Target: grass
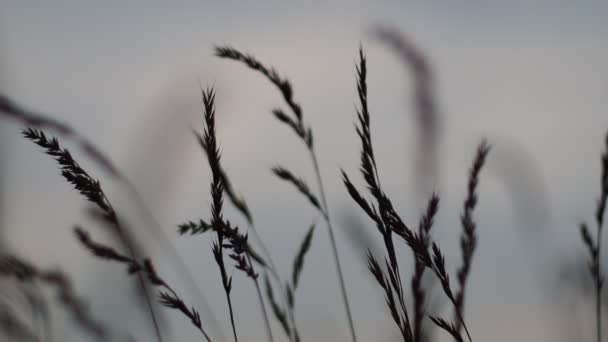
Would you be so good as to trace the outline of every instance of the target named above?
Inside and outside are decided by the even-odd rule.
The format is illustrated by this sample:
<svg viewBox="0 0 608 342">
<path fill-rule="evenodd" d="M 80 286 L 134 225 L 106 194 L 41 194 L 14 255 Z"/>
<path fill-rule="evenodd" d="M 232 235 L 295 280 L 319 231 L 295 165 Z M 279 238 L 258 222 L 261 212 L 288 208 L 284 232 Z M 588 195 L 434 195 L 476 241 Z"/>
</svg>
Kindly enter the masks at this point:
<svg viewBox="0 0 608 342">
<path fill-rule="evenodd" d="M 410 229 L 396 211 L 391 200 L 382 187 L 374 152 L 371 134 L 371 117 L 368 105 L 367 78 L 367 64 L 362 48 L 359 53 L 360 62 L 357 68 L 357 87 L 360 104 L 357 114 L 358 124 L 356 131 L 361 140 L 360 171 L 375 204 L 369 201 L 358 191 L 345 172 L 341 171 L 346 189 L 353 199 L 374 223 L 384 242 L 386 255 L 382 264 L 370 253 L 368 258 L 369 268 L 372 274 L 385 294 L 388 308 L 395 323 L 398 327 L 405 342 L 420 341 L 424 314 L 424 289 L 419 285 L 425 268 L 432 270 L 439 280 L 446 296 L 454 306 L 455 317 L 452 323 L 440 317 L 429 317 L 437 326 L 445 330 L 458 341 L 463 341 L 460 330 L 464 327 L 468 340 L 473 341 L 463 318 L 464 297 L 466 281 L 469 273 L 476 242 L 475 224 L 472 218 L 472 212 L 477 202 L 476 190 L 479 175 L 489 149 L 485 140 L 480 145 L 470 172 L 468 191 L 462 216 L 463 233 L 461 240 L 463 263 L 458 272 L 459 289 L 454 295 L 445 266 L 445 261 L 440 248 L 435 242 L 431 242 L 430 235 L 433 219 L 438 209 L 439 199 L 436 195 L 432 196 L 417 232 Z M 404 288 L 394 240 L 395 236 L 402 238 L 412 251 L 415 262 L 415 272 L 411 282 L 414 304 L 413 320 L 406 304 Z"/>
<path fill-rule="evenodd" d="M 287 114 L 280 108 L 276 108 L 271 112 L 278 120 L 290 127 L 307 148 L 315 174 L 321 200 L 319 201 L 304 181 L 285 168 L 280 166 L 273 168 L 274 174 L 295 186 L 298 191 L 303 194 L 320 213 L 326 223 L 340 287 L 340 291 L 344 304 L 352 341 L 357 342 L 355 326 L 353 321 L 342 269 L 335 237 L 334 229 L 331 220 L 317 156 L 314 144 L 312 127 L 305 128 L 301 106 L 293 100 L 293 88 L 288 80 L 281 77 L 274 68 L 268 68 L 251 55 L 244 54 L 232 47 L 215 47 L 215 56 L 240 62 L 263 75 L 274 85 L 278 88 L 285 102 L 292 112 L 293 117 Z"/>
<path fill-rule="evenodd" d="M 596 328 L 596 335 L 597 341 L 602 341 L 602 292 L 604 281 L 604 277 L 601 267 L 602 235 L 604 219 L 608 197 L 608 134 L 606 134 L 605 149 L 601 159 L 601 170 L 600 193 L 595 212 L 596 230 L 595 240 L 592 236 L 587 224 L 584 221 L 580 226 L 581 238 L 589 254 L 589 271 L 594 284 Z"/>
<path fill-rule="evenodd" d="M 91 315 L 85 302 L 75 293 L 72 283 L 65 274 L 58 270 L 42 270 L 14 256 L 6 256 L 0 259 L 0 275 L 4 277 L 13 277 L 23 282 L 33 282 L 37 281 L 56 289 L 58 301 L 71 315 L 79 326 L 97 339 L 102 340 L 109 338 L 109 330 L 103 323 L 99 322 Z M 30 339 L 31 333 L 21 328 L 17 335 L 26 340 Z"/>
<path fill-rule="evenodd" d="M 101 187 L 100 182 L 91 177 L 74 159 L 68 150 L 60 146 L 58 140 L 55 138 L 48 139 L 43 131 L 31 129 L 23 130 L 23 136 L 43 148 L 47 154 L 54 158 L 60 166 L 61 174 L 67 182 L 71 183 L 77 191 L 96 207 L 99 211 L 98 215 L 104 223 L 106 223 L 109 229 L 126 248 L 129 254 L 132 259 L 137 259 L 139 254 L 137 244 L 126 229 L 125 230 L 115 210 Z M 141 275 L 138 275 L 139 285 L 147 305 L 157 338 L 161 339 L 159 324 L 151 302 L 148 286 Z"/>
<path fill-rule="evenodd" d="M 435 218 L 439 210 L 440 198 L 438 194 L 431 195 L 416 227 L 399 214 L 387 189 L 383 188 L 373 142 L 367 80 L 368 68 L 364 50 L 360 48 L 355 72 L 358 102 L 356 131 L 360 146 L 360 173 L 368 193 L 361 192 L 346 171 L 341 171 L 343 185 L 354 203 L 367 217 L 382 241 L 384 256 L 380 257 L 367 250 L 367 265 L 372 279 L 383 294 L 389 315 L 403 342 L 427 342 L 430 336 L 425 326 L 429 321 L 458 342 L 473 341 L 474 331 L 470 331 L 465 312 L 467 290 L 480 231 L 474 216 L 478 201 L 480 179 L 491 146 L 482 139 L 475 152 L 468 175 L 466 192 L 460 217 L 460 261 L 453 281 L 442 248 L 432 235 Z M 223 321 L 231 328 L 233 341 L 247 341 L 257 338 L 240 329 L 236 314 L 240 308 L 232 297 L 234 270 L 241 272 L 251 282 L 260 307 L 260 316 L 268 341 L 274 342 L 278 335 L 272 331 L 270 312 L 287 340 L 296 342 L 307 339 L 298 328 L 296 317 L 296 298 L 301 279 L 305 274 L 306 257 L 314 243 L 316 224 L 312 223 L 295 249 L 289 278 L 282 277 L 269 249 L 257 232 L 252 213 L 244 197 L 239 196 L 226 170 L 222 167 L 219 138 L 216 129 L 215 90 L 209 88 L 201 91 L 203 107 L 201 132 L 194 130 L 194 138 L 201 147 L 211 171 L 210 190 L 211 203 L 208 218 L 191 219 L 177 225 L 177 232 L 185 238 L 204 234 L 213 235 L 213 243 L 208 257 L 213 257 L 225 297 L 228 314 Z M 135 277 L 158 342 L 166 339 L 156 311 L 159 305 L 180 314 L 200 335 L 200 341 L 220 340 L 209 333 L 210 320 L 199 313 L 195 306 L 178 294 L 176 285 L 166 281 L 133 235 L 130 227 L 124 223 L 99 181 L 79 165 L 71 152 L 62 146 L 58 138 L 47 135 L 46 130 L 72 143 L 115 181 L 130 183 L 112 162 L 91 143 L 68 125 L 26 110 L 4 95 L 0 95 L 0 115 L 24 124 L 23 136 L 37 145 L 57 162 L 62 176 L 93 207 L 94 217 L 113 235 L 116 245 L 105 245 L 94 240 L 90 232 L 77 225 L 74 230 L 77 241 L 95 258 L 122 265 Z M 320 167 L 312 128 L 305 123 L 302 107 L 294 98 L 293 85 L 273 68 L 265 65 L 253 56 L 231 47 L 216 47 L 214 51 L 217 57 L 238 62 L 261 74 L 279 91 L 288 110 L 276 107 L 270 113 L 293 132 L 306 148 L 314 173 L 316 192 L 306 179 L 287 167 L 277 165 L 270 170 L 280 181 L 294 188 L 315 210 L 327 229 L 339 292 L 343 302 L 345 317 L 352 341 L 357 341 L 356 324 L 353 317 Z M 61 306 L 71 314 L 76 324 L 97 341 L 115 340 L 116 333 L 93 317 L 80 297 L 76 295 L 68 276 L 59 270 L 43 270 L 15 255 L 0 256 L 0 276 L 15 278 L 22 282 L 35 282 L 56 289 Z M 596 340 L 602 341 L 602 301 L 603 275 L 601 271 L 602 232 L 608 194 L 608 134 L 602 159 L 600 196 L 595 211 L 596 230 L 594 236 L 586 223 L 581 224 L 580 235 L 589 255 L 589 268 L 595 291 Z M 429 64 L 415 48 L 386 29 L 377 31 L 378 36 L 392 46 L 414 70 L 417 85 L 415 94 L 421 129 L 432 135 L 436 128 L 436 112 Z M 442 294 L 452 307 L 452 315 L 437 316 L 428 312 L 428 300 L 432 289 L 423 285 L 423 277 L 432 276 L 439 283 Z M 400 247 L 411 253 L 413 268 L 409 282 L 404 282 L 404 263 L 398 256 Z M 225 216 L 227 201 L 245 218 L 246 226 L 238 227 Z M 28 338 L 36 334 L 19 327 Z M 10 323 L 12 329 L 18 329 L 17 324 Z M 7 326 L 8 318 L 3 318 L 2 323 Z"/>
</svg>

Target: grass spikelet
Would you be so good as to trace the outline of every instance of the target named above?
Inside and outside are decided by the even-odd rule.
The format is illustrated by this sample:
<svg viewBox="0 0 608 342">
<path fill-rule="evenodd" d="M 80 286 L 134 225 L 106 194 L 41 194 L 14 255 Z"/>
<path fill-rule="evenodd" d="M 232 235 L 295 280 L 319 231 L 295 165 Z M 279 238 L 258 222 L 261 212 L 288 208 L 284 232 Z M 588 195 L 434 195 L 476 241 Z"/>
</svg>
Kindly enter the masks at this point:
<svg viewBox="0 0 608 342">
<path fill-rule="evenodd" d="M 288 182 L 295 186 L 297 190 L 307 198 L 312 205 L 324 215 L 325 214 L 316 196 L 312 192 L 307 184 L 303 179 L 296 176 L 290 171 L 280 166 L 272 167 L 272 172 L 278 177 L 283 180 Z"/>
<path fill-rule="evenodd" d="M 300 105 L 295 102 L 293 98 L 293 91 L 290 82 L 286 79 L 281 77 L 275 69 L 266 67 L 252 55 L 242 53 L 236 49 L 231 47 L 219 47 L 215 47 L 215 54 L 217 57 L 230 59 L 241 62 L 248 66 L 248 67 L 261 73 L 279 89 L 285 101 L 293 112 L 298 123 L 301 124 L 302 118 L 302 111 Z"/>
<path fill-rule="evenodd" d="M 304 259 L 306 255 L 310 248 L 314 232 L 315 226 L 313 223 L 303 239 L 293 264 L 292 279 L 292 283 L 295 290 L 298 285 L 301 272 L 302 272 L 304 263 Z"/>
<path fill-rule="evenodd" d="M 251 224 L 253 223 L 253 219 L 250 211 L 244 199 L 236 194 L 236 193 L 225 170 L 219 164 L 219 171 L 221 179 L 222 179 L 223 189 L 231 202 L 240 213 L 244 215 L 248 222 Z M 208 155 L 210 152 L 204 138 L 199 132 L 193 131 L 198 142 L 204 152 Z"/>
<path fill-rule="evenodd" d="M 73 158 L 70 152 L 66 149 L 61 147 L 57 138 L 48 138 L 43 131 L 29 128 L 22 131 L 24 137 L 30 140 L 44 149 L 45 153 L 53 157 L 60 165 L 61 175 L 70 183 L 88 200 L 100 208 L 110 219 L 115 220 L 115 214 L 108 203 L 102 190 L 99 181 L 94 179 L 84 170 L 80 166 Z"/>
<path fill-rule="evenodd" d="M 385 274 L 380 265 L 370 252 L 368 250 L 368 267 L 374 278 L 383 290 L 385 294 L 385 300 L 390 312 L 392 318 L 398 327 L 403 338 L 407 342 L 413 341 L 409 322 L 404 316 L 405 314 L 402 312 L 395 299 L 394 292 L 394 286 L 389 285 L 397 280 L 394 279 L 390 280 Z M 395 273 L 391 277 L 395 278 Z"/>
<path fill-rule="evenodd" d="M 212 228 L 212 225 L 202 219 L 199 219 L 198 222 L 192 221 L 188 221 L 178 225 L 178 231 L 180 235 L 190 234 L 191 235 L 201 234 L 213 229 Z"/>
<path fill-rule="evenodd" d="M 411 283 L 413 304 L 414 310 L 413 327 L 414 341 L 421 341 L 423 334 L 423 319 L 425 315 L 426 296 L 426 292 L 422 285 L 422 280 L 426 267 L 425 262 L 414 252 L 415 263 L 414 264 L 414 272 Z M 425 212 L 421 218 L 418 229 L 418 240 L 420 243 L 419 249 L 428 250 L 430 238 L 430 232 L 432 228 L 434 218 L 437 213 L 439 204 L 439 197 L 434 193 L 429 201 Z"/>
<path fill-rule="evenodd" d="M 266 291 L 266 295 L 270 304 L 273 313 L 278 322 L 279 322 L 285 333 L 289 338 L 292 338 L 291 331 L 289 327 L 287 315 L 286 314 L 276 300 L 272 286 L 272 285 L 267 275 L 265 278 Z"/>
<path fill-rule="evenodd" d="M 464 203 L 463 212 L 461 216 L 461 221 L 463 229 L 461 240 L 462 264 L 457 273 L 459 289 L 455 296 L 455 310 L 459 312 L 460 316 L 464 316 L 464 298 L 466 289 L 466 285 L 472 262 L 474 252 L 477 244 L 476 225 L 473 219 L 472 214 L 476 206 L 478 198 L 476 192 L 479 180 L 479 174 L 485 162 L 486 157 L 490 149 L 489 145 L 484 139 L 478 147 L 477 152 L 470 170 L 467 191 L 467 196 Z M 459 332 L 461 328 L 461 324 L 457 323 L 456 327 Z"/>
<path fill-rule="evenodd" d="M 346 173 L 342 169 L 341 171 L 342 177 L 344 185 L 345 185 L 350 196 L 373 221 L 379 222 L 380 218 L 379 218 L 375 208 L 362 196 L 353 184 Z"/>
<path fill-rule="evenodd" d="M 432 322 L 449 333 L 457 342 L 463 342 L 463 338 L 462 337 L 458 331 L 458 329 L 454 324 L 447 321 L 439 317 L 431 316 L 430 318 Z"/>
</svg>

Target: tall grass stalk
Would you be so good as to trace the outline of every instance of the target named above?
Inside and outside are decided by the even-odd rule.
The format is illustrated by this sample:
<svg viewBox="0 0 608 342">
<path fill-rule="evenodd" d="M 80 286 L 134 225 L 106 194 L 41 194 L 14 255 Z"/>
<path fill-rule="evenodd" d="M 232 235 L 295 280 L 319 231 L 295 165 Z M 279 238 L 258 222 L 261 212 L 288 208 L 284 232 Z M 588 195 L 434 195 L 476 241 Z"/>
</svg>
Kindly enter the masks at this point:
<svg viewBox="0 0 608 342">
<path fill-rule="evenodd" d="M 307 147 L 316 178 L 321 198 L 320 207 L 317 207 L 321 213 L 326 224 L 328 230 L 334 261 L 338 276 L 341 294 L 347 317 L 352 341 L 356 342 L 357 339 L 341 265 L 334 230 L 330 216 L 324 186 L 322 180 L 317 154 L 314 148 L 312 129 L 310 127 L 306 128 L 304 124 L 301 106 L 293 100 L 293 89 L 290 83 L 287 79 L 281 77 L 275 69 L 266 67 L 253 56 L 244 54 L 236 49 L 229 47 L 215 47 L 215 55 L 221 58 L 225 58 L 241 62 L 250 68 L 262 74 L 272 83 L 277 87 L 287 105 L 290 109 L 294 117 L 287 114 L 279 108 L 275 108 L 272 112 L 277 119 L 291 128 Z M 292 183 L 297 186 L 299 185 L 291 179 Z"/>
<path fill-rule="evenodd" d="M 605 138 L 605 149 L 601 161 L 601 170 L 600 197 L 597 202 L 595 213 L 595 218 L 597 226 L 595 240 L 593 239 L 586 223 L 581 223 L 580 227 L 581 237 L 585 246 L 589 253 L 590 258 L 589 263 L 589 270 L 594 283 L 596 327 L 596 334 L 597 342 L 602 341 L 602 291 L 604 283 L 604 276 L 601 270 L 601 258 L 602 236 L 605 212 L 608 199 L 608 132 Z"/>
<path fill-rule="evenodd" d="M 137 260 L 139 252 L 135 241 L 123 224 L 119 219 L 118 215 L 98 181 L 92 178 L 73 158 L 70 152 L 66 149 L 61 147 L 58 140 L 55 138 L 48 139 L 43 131 L 32 129 L 27 129 L 22 132 L 24 137 L 30 140 L 44 149 L 46 153 L 54 158 L 59 164 L 62 176 L 70 183 L 90 202 L 96 206 L 104 220 L 112 228 L 111 231 L 126 247 L 131 258 Z M 142 293 L 155 331 L 156 337 L 159 342 L 163 340 L 157 316 L 150 298 L 148 287 L 142 275 L 138 274 L 137 276 Z"/>
</svg>

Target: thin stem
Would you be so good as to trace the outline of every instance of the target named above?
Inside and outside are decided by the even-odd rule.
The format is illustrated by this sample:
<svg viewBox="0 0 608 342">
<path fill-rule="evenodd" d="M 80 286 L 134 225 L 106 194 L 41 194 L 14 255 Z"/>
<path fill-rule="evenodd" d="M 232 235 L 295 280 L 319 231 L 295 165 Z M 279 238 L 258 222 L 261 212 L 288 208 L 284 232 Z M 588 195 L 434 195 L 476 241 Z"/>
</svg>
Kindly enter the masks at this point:
<svg viewBox="0 0 608 342">
<path fill-rule="evenodd" d="M 600 273 L 601 249 L 602 229 L 603 231 L 601 222 L 598 222 L 597 245 L 596 284 L 596 320 L 597 338 L 597 342 L 602 342 L 602 310 L 601 303 L 602 281 L 602 277 Z"/>
<path fill-rule="evenodd" d="M 226 294 L 229 310 L 232 328 L 235 342 L 238 342 L 238 339 L 235 324 L 234 319 L 233 306 L 232 308 L 231 298 L 228 292 L 226 292 Z"/>
<path fill-rule="evenodd" d="M 450 294 L 446 292 L 447 297 L 455 308 L 455 313 L 456 317 L 460 322 L 461 323 L 470 342 L 472 342 L 472 339 L 465 321 L 461 312 L 457 307 L 455 298 Z M 442 273 L 436 266 L 432 266 L 431 269 L 442 282 L 442 277 L 443 279 Z M 448 291 L 450 291 L 451 292 L 452 291 L 448 289 Z"/>
<path fill-rule="evenodd" d="M 257 294 L 265 323 L 266 328 L 268 337 L 270 342 L 274 342 L 273 336 L 268 317 L 265 305 L 260 288 L 259 283 L 257 278 L 253 278 L 254 283 L 256 288 Z M 248 253 L 247 255 L 248 263 L 252 264 L 251 258 Z"/>
<path fill-rule="evenodd" d="M 601 254 L 602 236 L 604 217 L 606 209 L 606 205 L 608 200 L 608 134 L 606 137 L 606 151 L 602 154 L 601 189 L 600 197 L 597 203 L 596 215 L 597 229 L 596 245 L 594 249 L 592 242 L 588 242 L 589 248 L 592 253 L 592 261 L 595 269 L 592 271 L 595 280 L 596 294 L 596 318 L 597 342 L 602 342 L 602 296 L 603 278 L 601 264 L 602 255 Z"/>
<path fill-rule="evenodd" d="M 144 295 L 146 299 L 146 303 L 152 320 L 155 332 L 156 335 L 159 342 L 163 341 L 162 340 L 162 337 L 159 326 L 151 301 L 150 301 L 148 289 L 145 283 L 142 275 L 138 275 L 139 282 L 142 289 Z"/>
<path fill-rule="evenodd" d="M 458 310 L 456 310 L 456 315 L 457 313 L 458 318 L 462 324 L 463 327 L 468 338 L 470 342 L 472 342 L 472 339 L 468 329 L 461 312 Z M 452 301 L 454 305 L 456 304 L 454 303 L 456 302 Z"/>
<path fill-rule="evenodd" d="M 139 282 L 139 284 L 143 292 L 148 310 L 151 318 L 157 339 L 159 342 L 163 341 L 156 315 L 151 301 L 150 299 L 150 295 L 142 274 L 138 273 L 137 275 Z M 120 226 L 116 223 L 118 232 L 122 237 L 122 239 L 126 242 L 128 251 L 132 259 L 136 261 L 136 255 L 132 245 L 130 243 L 131 240 L 128 239 Z"/>
<path fill-rule="evenodd" d="M 268 317 L 266 308 L 264 303 L 259 284 L 258 280 L 256 278 L 255 283 L 257 293 L 260 303 L 261 308 L 265 323 L 269 341 L 274 342 L 274 338 L 273 337 L 271 328 Z"/>
<path fill-rule="evenodd" d="M 234 342 L 238 342 L 238 338 L 237 336 L 233 310 L 230 294 L 231 288 L 231 281 L 226 272 L 224 261 L 223 259 L 224 255 L 224 244 L 223 240 L 224 238 L 223 234 L 221 230 L 217 230 L 217 243 L 214 247 L 218 249 L 213 251 L 216 253 L 216 261 L 219 267 L 225 294 L 226 294 L 227 303 L 229 310 L 230 317 L 232 329 L 233 330 Z"/>
<path fill-rule="evenodd" d="M 289 308 L 289 304 L 285 304 L 287 314 L 292 323 L 291 332 L 292 335 L 291 338 L 294 342 L 300 342 L 299 337 L 295 316 L 294 310 L 293 310 Z M 285 299 L 287 302 L 287 293 L 284 289 L 286 298 Z"/>
<path fill-rule="evenodd" d="M 200 302 L 205 310 L 206 315 L 205 320 L 216 329 L 211 331 L 211 335 L 215 331 L 219 336 L 221 341 L 227 340 L 223 331 L 204 294 L 192 275 L 192 273 L 186 265 L 184 261 L 177 251 L 175 247 L 170 241 L 163 229 L 148 207 L 146 206 L 142 197 L 137 190 L 133 183 L 124 177 L 119 180 L 124 183 L 128 190 L 134 198 L 134 200 L 144 215 L 148 217 L 149 224 L 153 226 L 152 232 L 163 246 L 166 252 L 168 251 L 172 259 L 180 270 L 178 273 L 190 286 L 190 290 L 198 297 Z"/>
<path fill-rule="evenodd" d="M 322 203 L 324 213 L 324 217 L 327 224 L 331 244 L 340 284 L 342 296 L 349 323 L 352 340 L 353 342 L 357 341 L 356 335 L 351 312 L 342 270 L 339 258 L 336 241 L 335 240 L 333 227 L 329 215 L 329 210 L 320 172 L 320 170 L 316 154 L 313 147 L 309 146 L 309 150 L 316 176 Z"/>
<path fill-rule="evenodd" d="M 286 309 L 286 310 L 290 323 L 288 327 L 290 331 L 292 341 L 295 342 L 297 341 L 295 336 L 296 326 L 295 319 L 288 308 L 287 301 L 287 292 L 279 275 L 275 264 L 268 249 L 265 245 L 253 223 L 249 223 L 249 227 L 260 246 L 266 257 L 265 261 L 267 261 L 267 268 L 270 272 L 271 275 L 278 285 L 281 292 L 282 303 Z"/>
<path fill-rule="evenodd" d="M 602 314 L 601 303 L 601 288 L 597 286 L 596 287 L 596 298 L 597 296 L 596 305 L 596 315 L 597 335 L 597 342 L 601 342 L 602 336 L 602 329 L 601 324 L 602 320 L 601 318 Z"/>
<path fill-rule="evenodd" d="M 114 223 L 117 231 L 121 239 L 125 244 L 127 248 L 128 252 L 130 256 L 133 260 L 137 260 L 137 257 L 134 246 L 133 246 L 131 237 L 125 232 L 119 222 L 115 211 L 111 203 L 104 192 L 102 195 L 109 208 L 110 213 L 114 216 Z M 155 332 L 156 337 L 159 342 L 162 342 L 163 340 L 162 336 L 158 322 L 150 297 L 144 278 L 142 274 L 138 273 L 137 275 L 139 282 L 139 284 L 142 289 L 150 316 L 152 321 Z"/>
</svg>

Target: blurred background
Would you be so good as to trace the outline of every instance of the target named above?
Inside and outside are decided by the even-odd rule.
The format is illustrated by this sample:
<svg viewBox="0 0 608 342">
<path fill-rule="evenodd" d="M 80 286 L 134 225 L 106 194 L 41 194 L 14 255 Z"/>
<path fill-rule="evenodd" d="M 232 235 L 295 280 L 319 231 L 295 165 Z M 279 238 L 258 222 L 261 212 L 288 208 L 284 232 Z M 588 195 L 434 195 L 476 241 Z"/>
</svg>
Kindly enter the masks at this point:
<svg viewBox="0 0 608 342">
<path fill-rule="evenodd" d="M 213 46 L 227 44 L 251 53 L 291 80 L 306 122 L 312 126 L 343 265 L 357 332 L 361 341 L 398 340 L 380 290 L 365 266 L 365 250 L 377 245 L 375 228 L 348 196 L 338 173 L 341 167 L 363 188 L 358 172 L 360 143 L 354 129 L 357 99 L 355 76 L 358 48 L 362 44 L 368 59 L 368 84 L 373 138 L 383 184 L 407 223 L 415 227 L 430 192 L 437 191 L 442 199 L 433 235 L 445 251 L 454 278 L 459 262 L 460 211 L 466 192 L 467 173 L 477 145 L 484 136 L 494 146 L 482 174 L 476 216 L 479 239 L 467 292 L 466 318 L 475 341 L 592 341 L 594 324 L 586 255 L 578 227 L 582 219 L 592 222 L 600 187 L 600 159 L 608 126 L 607 3 L 600 1 L 500 1 L 460 3 L 383 1 L 286 2 L 188 1 L 0 1 L 0 91 L 29 109 L 66 122 L 104 151 L 134 185 L 148 210 L 133 204 L 133 196 L 66 140 L 80 164 L 101 181 L 115 205 L 131 221 L 148 254 L 184 298 L 199 308 L 204 322 L 211 320 L 205 301 L 219 323 L 212 334 L 230 336 L 225 300 L 211 250 L 211 236 L 178 236 L 177 224 L 210 216 L 209 167 L 191 131 L 202 129 L 200 86 L 213 85 L 217 92 L 217 119 L 224 166 L 239 194 L 246 199 L 260 234 L 286 277 L 302 237 L 312 222 L 318 224 L 296 296 L 298 324 L 304 341 L 347 341 L 349 337 L 326 229 L 321 217 L 289 186 L 275 178 L 269 168 L 279 163 L 295 171 L 316 189 L 313 170 L 302 143 L 269 113 L 283 100 L 267 80 L 242 65 L 213 57 Z M 139 341 L 152 340 L 153 331 L 133 295 L 133 285 L 121 266 L 92 258 L 75 240 L 71 227 L 80 223 L 104 241 L 112 241 L 93 225 L 81 198 L 60 176 L 53 161 L 20 135 L 22 127 L 14 121 L 0 120 L 0 247 L 3 253 L 15 253 L 43 268 L 59 268 L 71 277 L 77 292 L 88 300 L 92 313 L 120 336 L 131 336 Z M 7 281 L 2 286 L 2 306 L 12 307 L 47 340 L 78 341 L 87 339 L 57 304 L 53 291 L 30 289 L 48 299 L 48 318 L 34 317 L 15 300 L 23 289 Z M 235 271 L 233 297 L 239 331 L 251 341 L 265 341 L 266 335 L 251 281 Z M 421 117 L 416 103 L 421 77 L 382 32 L 398 33 L 422 55 L 430 68 L 426 82 L 435 107 L 431 119 Z M 197 333 L 178 312 L 163 310 L 167 340 L 197 341 Z M 194 278 L 195 288 L 185 277 L 166 241 L 158 238 L 160 229 Z M 452 313 L 438 290 L 435 312 Z M 245 220 L 230 207 L 225 216 L 245 228 Z M 407 248 L 401 245 L 403 265 L 413 264 Z M 272 328 L 277 340 L 285 338 L 275 321 Z M 443 332 L 435 333 L 435 341 L 450 340 Z M 404 269 L 406 280 L 412 269 Z"/>
</svg>

